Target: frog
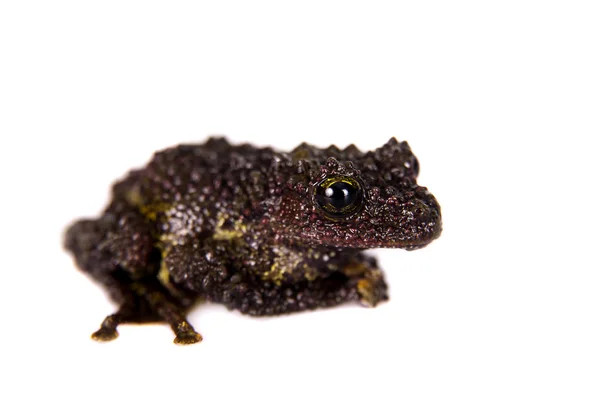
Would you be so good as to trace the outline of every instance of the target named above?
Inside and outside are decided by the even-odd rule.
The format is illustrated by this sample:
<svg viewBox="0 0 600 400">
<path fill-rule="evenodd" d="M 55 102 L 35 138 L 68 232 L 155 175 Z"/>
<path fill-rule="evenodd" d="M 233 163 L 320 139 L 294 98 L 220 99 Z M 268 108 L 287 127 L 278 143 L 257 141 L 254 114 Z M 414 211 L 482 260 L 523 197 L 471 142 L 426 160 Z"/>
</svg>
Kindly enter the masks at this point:
<svg viewBox="0 0 600 400">
<path fill-rule="evenodd" d="M 200 302 L 218 303 L 249 316 L 271 316 L 330 307 L 349 302 L 372 308 L 388 299 L 388 286 L 375 257 L 365 250 L 379 248 L 420 249 L 439 237 L 442 230 L 441 207 L 426 187 L 416 184 L 420 166 L 408 143 L 393 138 L 373 151 L 364 152 L 352 144 L 342 149 L 335 146 L 317 147 L 304 142 L 289 152 L 244 143 L 233 144 L 223 137 L 211 137 L 203 143 L 181 144 L 156 152 L 145 167 L 132 170 L 114 184 L 109 202 L 99 217 L 76 220 L 64 233 L 64 248 L 73 255 L 75 266 L 102 286 L 117 306 L 117 310 L 105 318 L 91 337 L 99 342 L 117 339 L 119 324 L 159 322 L 169 324 L 175 336 L 174 343 L 182 345 L 197 343 L 203 338 L 188 321 L 188 313 Z"/>
</svg>

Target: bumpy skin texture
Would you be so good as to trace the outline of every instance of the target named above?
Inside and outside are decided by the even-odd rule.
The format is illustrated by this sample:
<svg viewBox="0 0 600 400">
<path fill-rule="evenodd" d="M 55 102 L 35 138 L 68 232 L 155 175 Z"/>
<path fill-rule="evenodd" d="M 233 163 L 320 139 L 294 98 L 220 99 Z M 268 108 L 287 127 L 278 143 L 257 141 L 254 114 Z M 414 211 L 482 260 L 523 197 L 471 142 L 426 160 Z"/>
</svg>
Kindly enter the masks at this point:
<svg viewBox="0 0 600 400">
<path fill-rule="evenodd" d="M 387 286 L 375 260 L 360 252 L 366 248 L 389 247 L 415 249 L 425 246 L 441 234 L 441 209 L 433 196 L 416 182 L 419 166 L 407 143 L 392 139 L 380 148 L 364 153 L 352 145 L 342 150 L 334 146 L 322 149 L 304 143 L 289 153 L 247 145 L 231 145 L 223 138 L 211 138 L 205 144 L 179 146 L 156 153 L 146 168 L 132 171 L 113 187 L 112 201 L 98 219 L 77 221 L 65 234 L 65 247 L 74 255 L 77 266 L 107 288 L 111 296 L 121 307 L 116 313 L 107 317 L 93 337 L 99 341 L 117 338 L 117 325 L 123 322 L 165 321 L 172 326 L 178 344 L 194 343 L 202 339 L 185 319 L 186 310 L 198 299 L 221 303 L 250 315 L 272 315 L 330 306 L 356 300 L 371 307 L 387 299 Z M 336 210 L 322 202 L 332 197 L 345 206 Z"/>
</svg>

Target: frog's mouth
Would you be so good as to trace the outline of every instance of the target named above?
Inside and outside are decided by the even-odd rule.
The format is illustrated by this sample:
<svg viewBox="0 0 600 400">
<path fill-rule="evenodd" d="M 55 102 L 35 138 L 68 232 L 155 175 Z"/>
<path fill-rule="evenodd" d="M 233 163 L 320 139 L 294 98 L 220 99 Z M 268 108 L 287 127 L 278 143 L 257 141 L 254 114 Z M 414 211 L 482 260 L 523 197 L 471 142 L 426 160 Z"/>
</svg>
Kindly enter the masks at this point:
<svg viewBox="0 0 600 400">
<path fill-rule="evenodd" d="M 419 249 L 424 247 L 432 241 L 438 238 L 441 233 L 441 228 L 434 236 L 428 237 L 422 239 L 418 241 L 417 240 L 409 241 L 391 241 L 387 242 L 367 241 L 361 242 L 356 246 L 352 247 L 359 248 L 369 249 L 380 248 L 401 248 L 407 250 L 414 250 Z"/>
<path fill-rule="evenodd" d="M 366 249 L 383 248 L 400 248 L 408 250 L 414 250 L 422 248 L 437 238 L 441 235 L 441 227 L 431 234 L 424 235 L 418 239 L 404 240 L 399 239 L 397 240 L 392 239 L 388 241 L 381 241 L 359 240 L 353 243 L 355 245 L 345 246 L 341 247 L 358 248 Z"/>
<path fill-rule="evenodd" d="M 438 217 L 430 220 L 426 222 L 402 225 L 401 230 L 398 226 L 384 227 L 376 227 L 340 229 L 333 228 L 327 233 L 318 234 L 308 231 L 303 231 L 299 233 L 299 241 L 315 246 L 325 246 L 345 249 L 400 248 L 411 250 L 422 248 L 441 235 L 442 227 L 441 218 L 438 213 Z"/>
</svg>

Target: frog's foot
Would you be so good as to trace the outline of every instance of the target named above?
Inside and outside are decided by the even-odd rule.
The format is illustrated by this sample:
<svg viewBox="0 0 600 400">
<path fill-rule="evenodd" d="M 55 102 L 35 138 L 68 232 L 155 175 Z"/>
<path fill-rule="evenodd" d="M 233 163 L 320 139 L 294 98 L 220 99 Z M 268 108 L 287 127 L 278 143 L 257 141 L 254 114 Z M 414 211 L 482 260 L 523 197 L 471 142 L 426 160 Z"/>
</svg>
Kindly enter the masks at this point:
<svg viewBox="0 0 600 400">
<path fill-rule="evenodd" d="M 361 304 L 367 307 L 374 307 L 379 303 L 388 300 L 387 290 L 387 286 L 380 270 L 370 270 L 365 276 L 357 281 L 356 287 L 360 300 Z"/>
<path fill-rule="evenodd" d="M 360 302 L 363 306 L 370 307 L 374 307 L 379 303 L 388 300 L 387 287 L 382 271 L 378 268 L 374 259 L 366 256 L 361 256 L 362 259 L 353 262 L 345 266 L 341 271 L 349 278 L 348 282 L 351 288 L 357 292 Z"/>
<path fill-rule="evenodd" d="M 91 335 L 91 338 L 99 342 L 105 342 L 115 340 L 119 335 L 117 329 L 118 325 L 124 322 L 134 322 L 142 319 L 138 318 L 143 316 L 140 309 L 135 306 L 140 302 L 136 302 L 134 296 L 127 296 L 117 313 L 111 314 L 104 319 L 99 329 Z"/>
<path fill-rule="evenodd" d="M 202 336 L 196 332 L 185 316 L 185 309 L 172 298 L 162 285 L 136 283 L 133 286 L 137 294 L 145 300 L 159 319 L 169 324 L 176 336 L 173 343 L 180 345 L 186 345 L 201 342 Z"/>
<path fill-rule="evenodd" d="M 174 343 L 180 345 L 185 345 L 197 343 L 203 340 L 201 335 L 195 331 L 193 327 L 186 321 L 184 320 L 175 325 L 172 325 L 172 328 L 176 335 L 176 338 L 174 339 Z"/>
<path fill-rule="evenodd" d="M 91 335 L 91 338 L 97 341 L 102 342 L 111 341 L 117 338 L 119 334 L 116 328 L 118 326 L 120 319 L 119 313 L 118 313 L 107 316 L 102 323 L 100 329 L 99 329 Z"/>
</svg>

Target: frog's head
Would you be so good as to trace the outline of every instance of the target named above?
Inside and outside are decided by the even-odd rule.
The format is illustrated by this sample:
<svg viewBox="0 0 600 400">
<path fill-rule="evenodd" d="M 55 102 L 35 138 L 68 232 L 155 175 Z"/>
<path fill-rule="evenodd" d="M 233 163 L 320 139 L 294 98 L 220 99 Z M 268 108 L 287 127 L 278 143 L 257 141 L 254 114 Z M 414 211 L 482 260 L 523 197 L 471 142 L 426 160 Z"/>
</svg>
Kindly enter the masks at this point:
<svg viewBox="0 0 600 400">
<path fill-rule="evenodd" d="M 394 138 L 373 152 L 362 153 L 354 145 L 342 150 L 333 146 L 327 149 L 319 149 L 306 145 L 301 145 L 292 152 L 294 174 L 287 184 L 277 211 L 275 224 L 278 237 L 308 246 L 329 246 L 343 248 L 367 248 L 390 247 L 413 249 L 424 246 L 440 235 L 442 226 L 440 207 L 433 195 L 424 187 L 418 186 L 416 180 L 419 169 L 418 161 L 406 142 L 399 142 Z"/>
</svg>

